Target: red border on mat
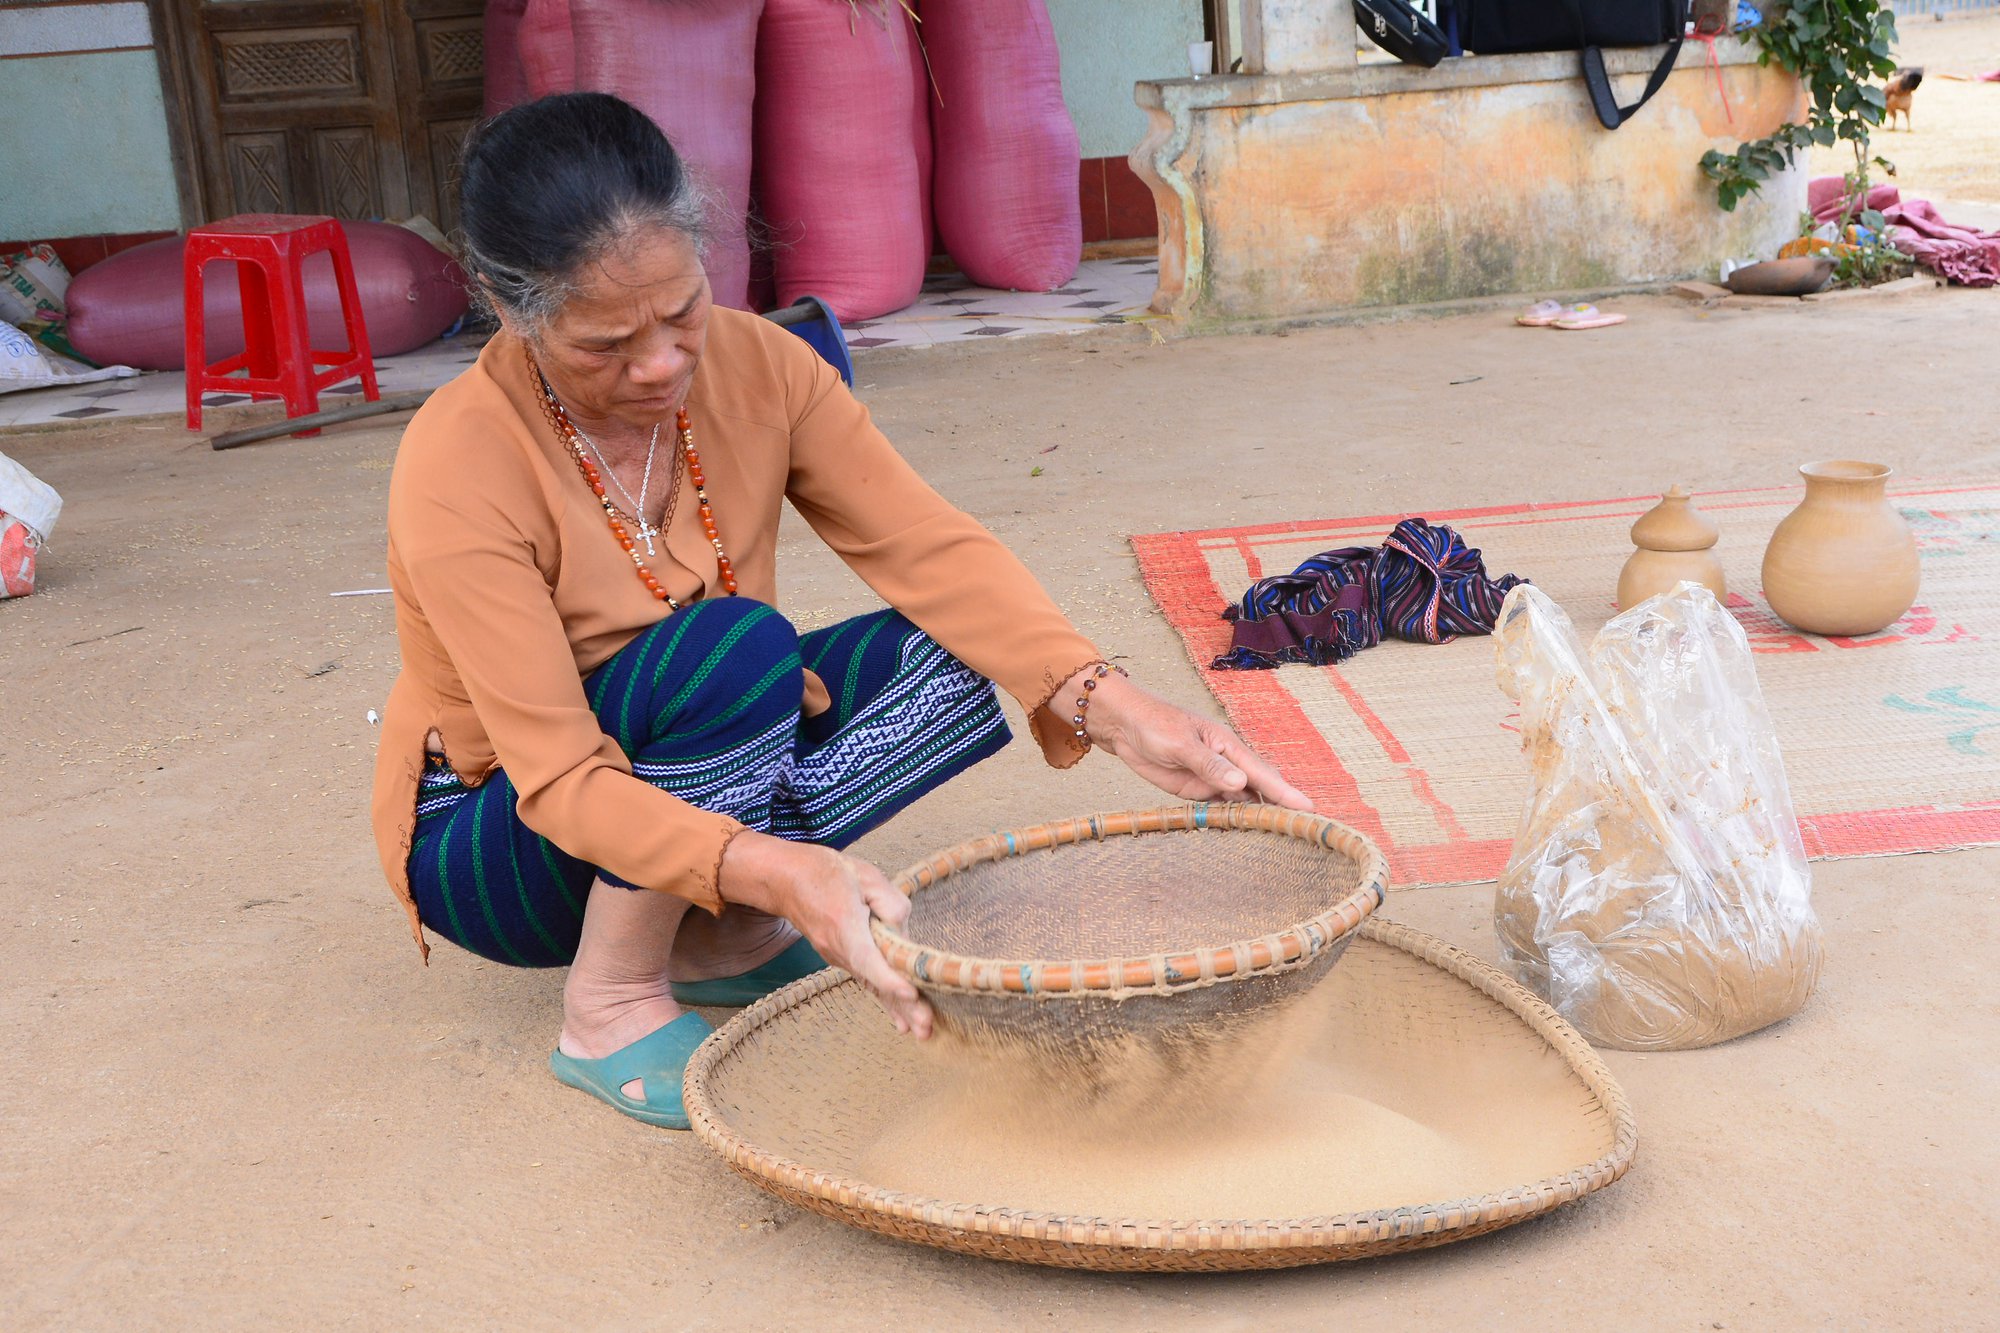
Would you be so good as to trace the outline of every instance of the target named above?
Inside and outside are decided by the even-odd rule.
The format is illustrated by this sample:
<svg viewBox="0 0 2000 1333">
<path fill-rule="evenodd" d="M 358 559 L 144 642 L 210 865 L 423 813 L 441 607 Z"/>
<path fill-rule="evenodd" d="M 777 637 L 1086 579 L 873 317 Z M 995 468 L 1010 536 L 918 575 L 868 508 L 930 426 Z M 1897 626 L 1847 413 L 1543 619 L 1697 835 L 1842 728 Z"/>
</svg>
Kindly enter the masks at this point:
<svg viewBox="0 0 2000 1333">
<path fill-rule="evenodd" d="M 1322 667 L 1391 762 L 1403 771 L 1419 801 L 1431 807 L 1448 833 L 1445 842 L 1403 845 L 1391 834 L 1378 810 L 1363 799 L 1358 783 L 1274 671 L 1211 671 L 1207 665 L 1230 646 L 1230 629 L 1219 613 L 1230 602 L 1215 583 L 1202 543 L 1227 542 L 1235 545 L 1257 577 L 1256 538 L 1365 527 L 1386 530 L 1412 513 L 1134 535 L 1132 545 L 1148 591 L 1236 727 L 1330 816 L 1349 824 L 1375 841 L 1388 859 L 1393 881 L 1408 885 L 1466 883 L 1496 879 L 1504 868 L 1512 840 L 1471 839 L 1401 744 L 1337 667 Z M 1919 853 L 2000 842 L 2000 801 L 1948 807 L 1915 807 L 1801 816 L 1801 830 L 1807 853 L 1815 859 Z M 1576 521 L 1572 512 L 1647 498 L 1616 497 L 1604 500 L 1431 511 L 1423 515 L 1435 523 L 1525 515 L 1527 523 Z M 1896 500 L 1993 490 L 1989 484 L 1896 491 Z M 1731 495 L 1784 495 L 1797 487 L 1726 492 Z"/>
</svg>

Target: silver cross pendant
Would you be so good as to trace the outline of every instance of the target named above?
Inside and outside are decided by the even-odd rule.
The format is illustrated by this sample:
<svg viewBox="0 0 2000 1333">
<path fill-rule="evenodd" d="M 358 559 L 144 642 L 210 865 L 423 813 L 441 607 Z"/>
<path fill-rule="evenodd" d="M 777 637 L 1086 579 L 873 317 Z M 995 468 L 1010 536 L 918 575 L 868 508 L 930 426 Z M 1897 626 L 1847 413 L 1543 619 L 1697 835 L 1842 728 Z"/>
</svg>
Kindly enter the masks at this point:
<svg viewBox="0 0 2000 1333">
<path fill-rule="evenodd" d="M 648 558 L 653 557 L 657 554 L 655 547 L 654 536 L 659 530 L 642 518 L 639 524 L 638 535 L 645 545 Z"/>
</svg>

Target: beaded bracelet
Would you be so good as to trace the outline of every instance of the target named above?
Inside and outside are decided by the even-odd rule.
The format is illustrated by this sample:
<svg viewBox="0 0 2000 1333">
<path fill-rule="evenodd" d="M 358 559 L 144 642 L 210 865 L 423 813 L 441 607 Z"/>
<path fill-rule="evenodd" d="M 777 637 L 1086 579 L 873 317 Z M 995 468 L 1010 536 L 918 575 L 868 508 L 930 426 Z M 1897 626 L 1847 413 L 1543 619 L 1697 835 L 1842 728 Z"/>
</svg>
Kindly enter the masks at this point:
<svg viewBox="0 0 2000 1333">
<path fill-rule="evenodd" d="M 1092 744 L 1085 725 L 1092 694 L 1100 681 L 1113 673 L 1129 679 L 1131 674 L 1119 665 L 1100 661 L 1092 664 L 1086 664 L 1086 669 L 1094 665 L 1095 672 L 1081 683 L 1084 692 L 1075 702 L 1076 711 L 1072 719 L 1075 737 L 1080 741 L 1083 749 L 1088 751 Z"/>
</svg>

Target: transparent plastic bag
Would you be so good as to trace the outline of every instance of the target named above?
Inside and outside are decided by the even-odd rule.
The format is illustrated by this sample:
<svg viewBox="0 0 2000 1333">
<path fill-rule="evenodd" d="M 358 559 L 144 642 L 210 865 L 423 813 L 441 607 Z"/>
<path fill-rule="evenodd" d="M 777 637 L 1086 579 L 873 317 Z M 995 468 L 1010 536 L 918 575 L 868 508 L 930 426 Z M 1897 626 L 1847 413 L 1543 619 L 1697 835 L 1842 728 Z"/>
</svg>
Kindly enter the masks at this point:
<svg viewBox="0 0 2000 1333">
<path fill-rule="evenodd" d="M 1808 1000 L 1821 967 L 1821 936 L 1810 902 L 1810 876 L 1780 756 L 1743 630 L 1705 587 L 1684 583 L 1619 615 L 1601 630 L 1585 658 L 1567 616 L 1539 590 L 1525 584 L 1509 593 L 1495 630 L 1500 688 L 1517 702 L 1534 785 L 1497 895 L 1495 923 L 1504 958 L 1515 974 L 1596 1044 L 1631 1050 L 1689 1049 L 1731 1039 L 1795 1014 Z"/>
</svg>

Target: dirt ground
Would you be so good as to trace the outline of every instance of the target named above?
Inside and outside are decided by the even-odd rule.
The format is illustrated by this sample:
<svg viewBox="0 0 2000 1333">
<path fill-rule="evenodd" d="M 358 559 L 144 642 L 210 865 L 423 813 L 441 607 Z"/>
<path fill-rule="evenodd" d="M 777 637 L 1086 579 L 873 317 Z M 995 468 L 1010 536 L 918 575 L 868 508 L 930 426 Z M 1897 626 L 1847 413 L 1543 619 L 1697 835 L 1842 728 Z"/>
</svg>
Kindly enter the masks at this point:
<svg viewBox="0 0 2000 1333">
<path fill-rule="evenodd" d="M 785 1208 L 731 1175 L 691 1136 L 644 1128 L 555 1083 L 544 1066 L 557 1026 L 560 974 L 487 966 L 446 945 L 422 968 L 375 863 L 365 810 L 374 736 L 364 715 L 382 702 L 397 661 L 387 599 L 327 594 L 382 585 L 383 498 L 398 428 L 380 424 L 220 454 L 165 423 L 5 437 L 0 446 L 60 489 L 68 503 L 36 597 L 2 605 L 0 1044 L 11 1052 L 0 1104 L 0 1307 L 14 1328 L 356 1326 L 687 1328 L 1094 1326 L 1315 1327 L 1331 1324 L 1645 1328 L 1992 1327 L 2000 1185 L 1998 850 L 1819 865 L 1816 885 L 1831 961 L 1810 1009 L 1783 1026 L 1707 1052 L 1607 1058 L 1637 1108 L 1641 1153 L 1626 1181 L 1553 1219 L 1438 1251 L 1356 1265 L 1241 1278 L 1126 1278 L 1025 1269 L 905 1247 Z M 1624 300 L 1631 324 L 1589 336 L 1514 329 L 1504 315 L 1158 343 L 1141 330 L 867 357 L 861 392 L 921 471 L 1020 550 L 1083 627 L 1156 689 L 1199 709 L 1213 706 L 1139 583 L 1125 537 L 1134 531 L 1629 494 L 1687 478 L 1703 488 L 1785 483 L 1800 460 L 1829 453 L 1888 458 L 1908 475 L 2000 476 L 1991 369 L 2000 358 L 2000 295 L 1952 290 L 1822 305 L 1702 312 L 1661 299 Z M 860 850 L 890 868 L 987 829 L 1157 800 L 1107 757 L 1058 776 L 1018 745 L 868 839 Z M 813 624 L 866 607 L 865 590 L 797 525 L 785 541 L 786 609 Z M 1393 894 L 1386 913 L 1493 958 L 1489 886 Z"/>
<path fill-rule="evenodd" d="M 1873 138 L 1872 150 L 1897 166 L 1894 178 L 1875 170 L 1875 181 L 1896 184 L 1906 197 L 1931 199 L 1949 221 L 1991 228 L 2000 225 L 2000 83 L 1975 82 L 1976 75 L 2000 68 L 2000 13 L 1970 17 L 1910 17 L 1899 20 L 1896 58 L 1902 66 L 1924 68 L 1925 79 L 1913 96 L 1909 129 L 1879 130 Z M 1842 174 L 1853 169 L 1852 150 L 1842 146 L 1813 153 L 1814 174 Z"/>
</svg>

